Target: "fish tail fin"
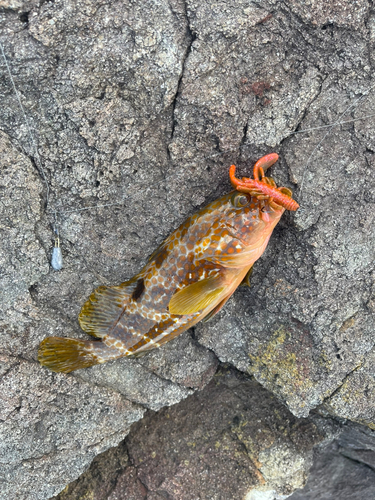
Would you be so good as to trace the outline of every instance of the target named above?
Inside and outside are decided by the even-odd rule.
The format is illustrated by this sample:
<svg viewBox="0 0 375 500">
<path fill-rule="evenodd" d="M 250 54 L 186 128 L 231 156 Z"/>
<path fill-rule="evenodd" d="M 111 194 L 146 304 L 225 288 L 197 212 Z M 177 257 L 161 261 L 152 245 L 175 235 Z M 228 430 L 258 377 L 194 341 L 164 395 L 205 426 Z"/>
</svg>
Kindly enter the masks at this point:
<svg viewBox="0 0 375 500">
<path fill-rule="evenodd" d="M 88 341 L 70 338 L 54 337 L 48 337 L 41 342 L 38 353 L 38 360 L 40 364 L 55 372 L 61 372 L 68 373 L 75 370 L 92 366 L 108 360 L 99 354 L 103 347 L 108 348 L 101 341 Z M 97 346 L 94 344 L 101 344 L 101 346 Z"/>
</svg>

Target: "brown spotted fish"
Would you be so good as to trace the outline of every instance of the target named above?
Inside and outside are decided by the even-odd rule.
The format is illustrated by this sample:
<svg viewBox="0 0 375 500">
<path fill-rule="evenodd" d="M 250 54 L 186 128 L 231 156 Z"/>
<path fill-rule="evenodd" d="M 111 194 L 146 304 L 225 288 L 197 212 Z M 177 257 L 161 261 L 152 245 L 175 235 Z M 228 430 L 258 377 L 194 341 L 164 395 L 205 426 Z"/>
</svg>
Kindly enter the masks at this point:
<svg viewBox="0 0 375 500">
<path fill-rule="evenodd" d="M 264 171 L 279 159 L 275 153 L 259 159 L 254 168 L 254 179 L 245 178 L 241 180 L 234 177 L 235 165 L 230 167 L 230 179 L 236 190 L 214 201 L 190 217 L 162 243 L 150 257 L 143 269 L 131 279 L 117 286 L 101 286 L 94 291 L 82 308 L 79 317 L 81 329 L 96 339 L 88 340 L 54 337 L 49 337 L 41 342 L 38 355 L 39 362 L 51 370 L 58 372 L 67 372 L 116 359 L 120 357 L 140 354 L 162 345 L 202 320 L 213 317 L 222 307 L 241 283 L 247 282 L 254 262 L 263 254 L 273 230 L 285 209 L 296 210 L 299 205 L 291 198 L 292 192 L 286 188 L 277 188 L 273 179 L 264 176 Z"/>
</svg>

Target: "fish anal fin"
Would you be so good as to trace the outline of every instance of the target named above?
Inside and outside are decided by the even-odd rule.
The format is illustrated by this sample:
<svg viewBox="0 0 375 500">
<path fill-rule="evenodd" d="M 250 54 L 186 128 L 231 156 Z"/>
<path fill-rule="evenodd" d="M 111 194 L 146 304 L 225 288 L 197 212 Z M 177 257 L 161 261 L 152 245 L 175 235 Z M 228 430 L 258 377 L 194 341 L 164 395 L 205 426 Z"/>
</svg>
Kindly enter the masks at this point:
<svg viewBox="0 0 375 500">
<path fill-rule="evenodd" d="M 176 292 L 172 297 L 169 303 L 169 311 L 171 314 L 182 315 L 189 315 L 201 311 L 217 300 L 225 289 L 224 281 L 221 276 L 216 275 L 216 276 L 209 277 L 189 285 Z"/>
<path fill-rule="evenodd" d="M 226 297 L 206 316 L 205 317 L 202 322 L 205 322 L 203 323 L 210 321 L 215 316 L 219 313 L 219 312 L 224 306 L 232 294 L 230 294 Z"/>
<path fill-rule="evenodd" d="M 102 338 L 108 334 L 111 329 L 115 326 L 123 313 L 126 306 L 132 297 L 132 295 L 137 288 L 138 280 L 133 278 L 132 280 L 125 282 L 118 286 L 106 287 L 108 286 L 100 286 L 93 292 L 82 308 L 78 318 L 80 326 L 86 333 L 98 338 Z"/>
</svg>

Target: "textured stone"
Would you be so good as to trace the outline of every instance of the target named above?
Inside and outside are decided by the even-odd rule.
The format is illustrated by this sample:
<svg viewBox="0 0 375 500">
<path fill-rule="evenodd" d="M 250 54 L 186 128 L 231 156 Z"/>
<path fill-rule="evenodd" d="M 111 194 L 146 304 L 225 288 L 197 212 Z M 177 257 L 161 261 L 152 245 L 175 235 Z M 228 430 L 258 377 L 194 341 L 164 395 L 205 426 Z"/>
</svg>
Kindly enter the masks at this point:
<svg viewBox="0 0 375 500">
<path fill-rule="evenodd" d="M 1 321 L 0 354 L 1 430 L 9 443 L 18 444 L 17 399 L 7 384 L 11 373 L 20 401 L 30 401 L 24 409 L 24 421 L 32 422 L 48 409 L 48 397 L 66 392 L 66 384 L 73 384 L 75 397 L 67 397 L 58 410 L 60 427 L 54 456 L 48 453 L 50 440 L 31 433 L 15 463 L 8 447 L 1 449 L 0 460 L 7 465 L 7 479 L 0 484 L 7 497 L 43 499 L 56 492 L 88 466 L 93 456 L 124 438 L 129 424 L 147 408 L 158 409 L 178 402 L 208 382 L 217 366 L 217 357 L 250 374 L 283 401 L 296 416 L 307 416 L 311 409 L 324 406 L 330 413 L 373 426 L 374 278 L 374 165 L 375 137 L 373 132 L 375 15 L 369 2 L 263 1 L 216 2 L 145 0 L 135 2 L 91 0 L 57 0 L 53 2 L 5 0 L 0 1 L 0 38 L 40 156 L 40 163 L 3 61 L 0 82 L 1 214 L 0 265 Z M 229 190 L 228 165 L 237 163 L 239 174 L 250 175 L 253 162 L 273 148 L 280 154 L 280 162 L 271 170 L 278 184 L 292 187 L 302 208 L 295 214 L 286 214 L 275 231 L 265 255 L 254 269 L 251 289 L 241 288 L 212 322 L 198 326 L 158 352 L 137 360 L 124 360 L 67 376 L 52 375 L 36 365 L 37 346 L 46 335 L 83 336 L 76 321 L 80 308 L 95 287 L 101 284 L 116 284 L 134 275 L 161 241 L 200 206 Z M 114 434 L 103 434 L 104 415 L 97 413 L 98 421 L 90 421 L 90 412 L 81 415 L 91 426 L 80 447 L 67 454 L 60 437 L 68 433 L 80 402 L 94 410 L 96 395 L 104 395 L 121 425 Z M 65 268 L 53 273 L 49 263 L 53 242 L 54 211 L 60 234 Z M 48 381 L 40 407 L 34 399 L 35 387 L 24 382 L 31 376 L 39 386 Z M 139 485 L 130 473 L 127 480 L 135 492 Z M 38 467 L 18 466 L 38 460 Z M 26 485 L 36 484 L 32 493 L 26 493 Z M 348 120 L 335 128 L 326 126 Z"/>
<path fill-rule="evenodd" d="M 375 494 L 375 440 L 374 433 L 364 427 L 348 425 L 339 437 L 327 447 L 316 451 L 312 468 L 306 485 L 303 490 L 297 491 L 288 499 L 292 500 L 323 500 L 327 499 L 338 500 L 358 500 L 374 498 Z"/>
<path fill-rule="evenodd" d="M 190 38 L 183 3 L 144 2 L 135 6 L 122 2 L 58 2 L 29 3 L 30 12 L 24 3 L 7 3 L 7 10 L 0 10 L 1 40 L 26 115 L 27 125 L 2 59 L 1 100 L 1 187 L 4 198 L 1 207 L 1 326 L 0 433 L 6 437 L 0 453 L 0 461 L 6 465 L 0 486 L 1 496 L 12 498 L 47 498 L 59 491 L 87 467 L 96 454 L 118 443 L 127 434 L 130 423 L 142 416 L 145 407 L 156 409 L 177 402 L 208 382 L 215 372 L 217 361 L 215 355 L 200 346 L 187 334 L 162 352 L 141 360 L 125 360 L 69 376 L 51 374 L 35 363 L 38 343 L 48 335 L 81 335 L 76 316 L 94 287 L 104 283 L 119 283 L 136 272 L 160 241 L 179 219 L 165 197 L 165 166 L 169 161 L 165 139 L 170 135 L 172 107 Z M 61 238 L 64 266 L 61 272 L 53 272 L 49 265 L 53 240 L 54 211 Z M 19 443 L 19 406 L 26 426 L 37 420 L 39 426 L 53 428 L 56 435 L 30 432 L 22 447 Z M 50 418 L 49 401 L 66 392 L 66 396 Z M 86 211 L 85 207 L 122 201 L 123 205 Z M 101 411 L 102 399 L 110 410 L 110 421 Z M 30 127 L 38 149 L 38 156 L 28 135 Z M 79 434 L 79 446 L 74 444 L 74 433 Z M 9 389 L 17 386 L 17 396 Z"/>
<path fill-rule="evenodd" d="M 96 460 L 85 474 L 58 496 L 56 500 L 71 500 L 85 497 L 100 500 L 155 500 L 165 498 L 172 500 L 214 499 L 221 500 L 286 498 L 294 489 L 303 486 L 312 458 L 312 447 L 324 438 L 332 437 L 332 429 L 324 424 L 323 419 L 298 419 L 255 381 L 231 370 L 220 370 L 216 376 L 205 388 L 172 407 L 163 409 L 157 413 L 149 412 L 142 421 L 133 426 L 131 432 L 118 451 L 128 462 L 121 472 L 113 464 L 113 454 L 110 450 Z M 96 479 L 98 472 L 103 480 L 99 483 Z M 108 471 L 110 467 L 114 469 L 110 475 Z"/>
<path fill-rule="evenodd" d="M 113 489 L 119 485 L 119 475 L 123 476 L 124 467 L 128 471 L 127 476 L 133 475 L 133 468 L 130 463 L 125 443 L 121 443 L 117 447 L 111 448 L 95 457 L 89 469 L 77 480 L 68 485 L 56 498 L 60 500 L 66 500 L 70 498 L 77 498 L 86 499 L 95 498 L 96 500 L 107 499 Z M 134 494 L 128 488 L 129 499 L 134 500 L 131 495 Z"/>
<path fill-rule="evenodd" d="M 272 144 L 263 131 L 268 129 L 278 143 L 282 138 L 281 164 L 275 171 L 278 182 L 284 185 L 289 180 L 297 185 L 296 197 L 302 207 L 293 215 L 287 215 L 278 226 L 262 259 L 254 267 L 251 290 L 239 290 L 226 308 L 211 324 L 197 326 L 197 337 L 201 343 L 214 350 L 220 360 L 234 364 L 239 369 L 251 373 L 267 388 L 281 397 L 295 415 L 307 416 L 310 410 L 329 399 L 350 373 L 372 356 L 374 345 L 373 329 L 374 321 L 373 295 L 374 271 L 374 226 L 373 137 L 372 119 L 355 121 L 333 128 L 318 127 L 372 114 L 374 105 L 369 61 L 362 56 L 373 43 L 364 24 L 369 14 L 367 3 L 363 2 L 359 10 L 342 2 L 330 2 L 329 7 L 322 7 L 320 2 L 310 2 L 310 15 L 318 22 L 305 24 L 293 14 L 307 7 L 304 2 L 290 2 L 275 10 L 266 22 L 246 32 L 248 38 L 225 39 L 207 51 L 213 59 L 226 50 L 237 80 L 246 78 L 247 91 L 262 112 L 260 117 L 244 105 L 245 141 L 253 147 L 248 157 L 253 158 L 258 144 Z M 213 35 L 215 28 L 206 22 L 203 27 L 195 14 L 196 31 Z M 372 422 L 373 405 L 364 403 L 361 421 Z M 188 92 L 181 91 L 181 107 L 194 110 Z M 257 87 L 264 95 L 254 95 L 253 81 L 269 82 L 269 86 Z M 338 29 L 338 25 L 355 24 L 356 34 Z M 209 77 L 212 81 L 223 70 L 221 65 L 210 70 Z M 357 418 L 356 404 L 353 399 L 352 411 L 345 411 L 346 418 Z M 262 65 L 268 67 L 267 77 L 255 78 L 262 74 Z M 232 91 L 232 95 L 240 107 L 240 93 Z M 236 112 L 232 122 L 239 121 L 242 113 Z M 355 16 L 344 21 L 349 9 Z M 371 14 L 368 19 L 373 33 L 373 18 Z M 178 123 L 184 131 L 187 119 Z M 260 49 L 260 43 L 265 39 L 269 42 Z M 293 41 L 298 31 L 298 47 Z M 271 131 L 277 122 L 277 135 Z M 249 117 L 257 119 L 254 126 Z M 197 79 L 196 88 L 203 84 Z M 277 85 L 272 83 L 278 74 Z"/>
<path fill-rule="evenodd" d="M 0 389 L 0 454 L 1 460 L 0 485 L 0 498 L 48 498 L 63 488 L 67 481 L 74 479 L 97 454 L 111 446 L 116 445 L 127 433 L 132 422 L 142 417 L 144 410 L 128 401 L 116 392 L 90 384 L 80 383 L 72 377 L 67 377 L 42 371 L 35 363 L 31 363 L 14 358 L 1 357 L 0 364 L 2 370 Z"/>
<path fill-rule="evenodd" d="M 346 377 L 341 385 L 327 401 L 323 407 L 331 413 L 343 418 L 349 419 L 369 426 L 373 430 L 375 430 L 375 375 L 374 371 L 375 361 L 375 356 L 372 352 L 361 364 Z"/>
</svg>

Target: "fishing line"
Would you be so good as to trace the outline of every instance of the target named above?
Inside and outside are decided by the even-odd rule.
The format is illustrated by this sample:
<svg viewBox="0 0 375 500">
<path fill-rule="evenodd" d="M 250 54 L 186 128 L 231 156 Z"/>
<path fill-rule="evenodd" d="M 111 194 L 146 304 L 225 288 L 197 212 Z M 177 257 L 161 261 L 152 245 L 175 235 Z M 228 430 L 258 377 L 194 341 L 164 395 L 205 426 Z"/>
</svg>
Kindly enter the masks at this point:
<svg viewBox="0 0 375 500">
<path fill-rule="evenodd" d="M 10 81 L 23 116 L 23 117 L 31 143 L 31 151 L 33 154 L 35 164 L 43 180 L 46 187 L 46 200 L 44 209 L 47 214 L 49 203 L 50 189 L 44 168 L 43 167 L 34 136 L 18 91 L 15 84 L 11 70 L 6 57 L 2 43 L 0 42 L 0 48 Z M 57 271 L 62 269 L 63 263 L 58 230 L 57 223 L 56 210 L 52 211 L 54 217 L 53 230 L 55 237 L 55 244 L 52 252 L 51 265 Z"/>
<path fill-rule="evenodd" d="M 375 84 L 361 96 L 348 106 L 335 122 L 325 125 L 291 132 L 286 138 L 290 137 L 297 134 L 307 133 L 327 128 L 329 129 L 320 141 L 314 148 L 305 165 L 299 190 L 300 196 L 302 202 L 302 193 L 305 176 L 308 166 L 315 153 L 334 128 L 338 126 L 374 117 L 375 113 L 361 117 L 340 121 L 344 116 L 372 91 L 375 86 Z M 1 42 L 0 43 L 0 48 L 11 83 L 25 122 L 35 159 L 35 163 L 46 187 L 46 196 L 45 211 L 47 214 L 49 210 L 50 190 L 49 183 L 37 148 L 35 139 L 19 94 L 17 89 Z M 55 241 L 52 253 L 51 264 L 52 268 L 57 271 L 62 269 L 63 263 L 60 242 L 60 237 L 57 220 L 57 215 L 64 215 L 79 212 L 97 209 L 124 205 L 127 200 L 123 199 L 124 200 L 114 203 L 98 204 L 86 207 L 67 210 L 62 209 L 58 210 L 55 209 L 51 210 L 53 217 L 53 230 Z M 213 158 L 229 153 L 240 151 L 245 147 L 253 144 L 249 142 L 241 144 L 235 148 L 211 154 L 202 158 L 206 160 Z M 196 164 L 190 162 L 187 166 Z"/>
<path fill-rule="evenodd" d="M 304 180 L 306 175 L 307 168 L 309 164 L 315 153 L 321 145 L 330 134 L 335 126 L 338 126 L 343 116 L 353 108 L 355 108 L 361 100 L 368 96 L 368 94 L 374 89 L 375 85 L 373 85 L 358 98 L 345 109 L 343 113 L 339 116 L 338 120 L 329 126 L 330 128 L 319 142 L 314 148 L 307 161 L 304 167 L 301 182 L 299 189 L 299 196 L 301 204 L 302 202 L 302 197 Z M 356 121 L 356 119 L 352 119 L 354 120 L 349 121 Z M 324 126 L 325 129 L 328 126 Z"/>
<path fill-rule="evenodd" d="M 289 137 L 296 134 L 305 133 L 322 129 L 329 128 L 333 128 L 334 126 L 338 126 L 363 120 L 374 117 L 375 113 L 373 114 L 367 115 L 362 117 L 356 118 L 335 123 L 322 126 L 314 127 L 312 127 L 308 129 L 304 129 L 290 133 L 288 136 Z"/>
<path fill-rule="evenodd" d="M 370 118 L 375 117 L 375 113 L 368 115 L 343 121 L 339 121 L 329 124 L 321 126 L 313 127 L 292 132 L 287 136 L 287 138 L 297 134 L 308 133 L 312 131 L 316 131 L 322 129 L 329 128 L 333 128 L 338 126 L 363 120 Z M 123 201 L 105 204 L 98 204 L 86 207 L 73 209 L 69 210 L 64 210 L 66 209 L 56 211 L 55 214 L 67 214 L 84 211 L 92 210 L 98 208 L 103 208 L 115 206 L 121 206 L 127 201 L 124 199 Z M 209 159 L 229 153 L 236 152 L 243 149 L 246 146 L 250 146 L 254 143 L 245 143 L 235 148 L 229 149 L 224 151 L 211 154 L 207 156 L 203 157 L 203 161 Z M 195 162 L 185 165 L 187 166 L 191 166 L 195 165 Z M 361 98 L 366 96 L 364 94 Z"/>
<path fill-rule="evenodd" d="M 313 127 L 306 129 L 299 130 L 289 133 L 285 138 L 285 139 L 297 134 L 308 133 L 312 131 L 316 131 L 322 129 L 329 128 L 333 128 L 342 125 L 358 121 L 365 120 L 365 119 L 375 117 L 375 112 L 374 114 L 366 115 L 362 117 L 354 118 L 349 120 L 333 122 L 333 123 L 321 126 Z M 238 147 L 209 155 L 202 159 L 209 159 L 214 157 L 219 156 L 232 152 L 236 152 L 240 150 L 246 146 L 250 146 L 254 144 L 250 142 L 248 143 L 244 143 Z M 365 93 L 361 98 L 366 97 Z M 190 165 L 194 165 L 193 163 Z"/>
<path fill-rule="evenodd" d="M 44 181 L 46 188 L 46 203 L 45 207 L 47 208 L 49 201 L 49 196 L 50 190 L 46 175 L 44 170 L 42 164 L 33 134 L 28 120 L 21 100 L 18 92 L 5 54 L 2 43 L 0 41 L 0 48 L 5 64 L 12 86 L 24 119 L 29 136 L 31 140 L 32 150 L 34 151 L 34 155 L 37 161 L 35 162 L 40 173 Z"/>
</svg>

